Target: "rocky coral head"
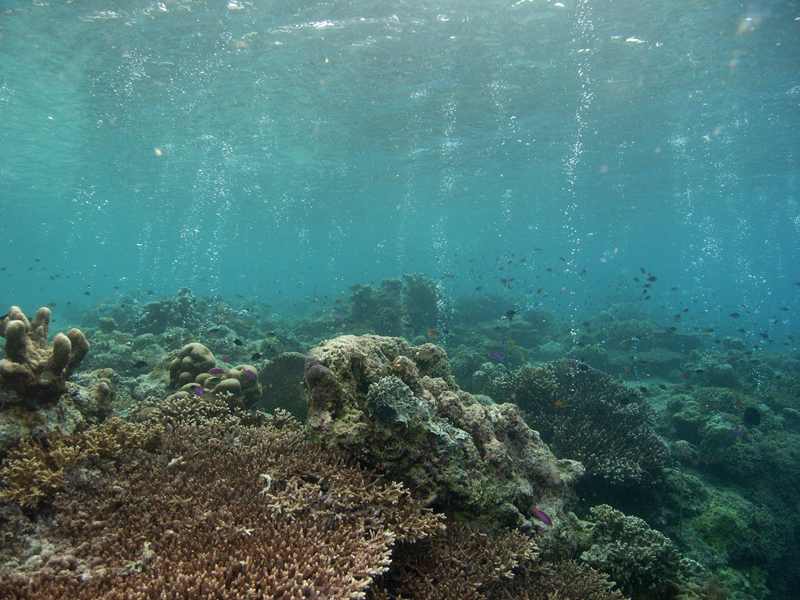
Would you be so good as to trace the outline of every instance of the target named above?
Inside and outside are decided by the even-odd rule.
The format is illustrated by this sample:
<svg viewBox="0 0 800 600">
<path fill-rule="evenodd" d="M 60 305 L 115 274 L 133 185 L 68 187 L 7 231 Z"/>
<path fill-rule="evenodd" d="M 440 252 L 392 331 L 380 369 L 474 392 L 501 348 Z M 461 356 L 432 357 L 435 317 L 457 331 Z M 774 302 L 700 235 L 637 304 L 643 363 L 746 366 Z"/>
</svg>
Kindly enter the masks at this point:
<svg viewBox="0 0 800 600">
<path fill-rule="evenodd" d="M 331 420 L 331 413 L 335 410 L 337 391 L 337 385 L 333 375 L 327 367 L 323 365 L 317 356 L 310 355 L 306 357 L 305 368 L 304 386 L 308 396 L 309 422 L 314 421 L 315 425 L 329 424 Z"/>
<path fill-rule="evenodd" d="M 58 332 L 49 346 L 47 344 L 51 311 L 45 307 L 40 308 L 32 322 L 28 320 L 20 308 L 13 305 L 0 324 L 0 335 L 6 339 L 5 347 L 6 357 L 0 363 L 0 390 L 14 392 L 22 399 L 30 399 L 43 402 L 54 402 L 65 390 L 64 382 L 88 352 L 89 344 L 82 332 L 74 327 L 66 335 Z"/>
<path fill-rule="evenodd" d="M 214 356 L 208 348 L 202 344 L 195 342 L 186 345 L 181 349 L 176 357 L 171 361 L 169 366 L 170 376 L 170 387 L 177 388 L 194 381 L 197 375 L 208 371 L 216 365 L 216 360 Z"/>
</svg>

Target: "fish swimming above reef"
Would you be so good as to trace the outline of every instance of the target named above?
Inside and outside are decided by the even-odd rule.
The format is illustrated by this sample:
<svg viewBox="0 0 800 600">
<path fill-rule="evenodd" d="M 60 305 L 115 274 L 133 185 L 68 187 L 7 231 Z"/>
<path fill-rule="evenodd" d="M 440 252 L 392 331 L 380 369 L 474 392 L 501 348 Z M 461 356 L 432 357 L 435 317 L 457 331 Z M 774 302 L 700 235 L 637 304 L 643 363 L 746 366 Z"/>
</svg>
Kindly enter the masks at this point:
<svg viewBox="0 0 800 600">
<path fill-rule="evenodd" d="M 490 358 L 491 358 L 500 362 L 503 362 L 505 357 L 495 353 L 489 353 Z"/>
<path fill-rule="evenodd" d="M 536 515 L 541 521 L 547 525 L 551 525 L 552 527 L 552 522 L 548 515 L 542 511 L 535 507 L 533 507 L 533 510 Z"/>
</svg>

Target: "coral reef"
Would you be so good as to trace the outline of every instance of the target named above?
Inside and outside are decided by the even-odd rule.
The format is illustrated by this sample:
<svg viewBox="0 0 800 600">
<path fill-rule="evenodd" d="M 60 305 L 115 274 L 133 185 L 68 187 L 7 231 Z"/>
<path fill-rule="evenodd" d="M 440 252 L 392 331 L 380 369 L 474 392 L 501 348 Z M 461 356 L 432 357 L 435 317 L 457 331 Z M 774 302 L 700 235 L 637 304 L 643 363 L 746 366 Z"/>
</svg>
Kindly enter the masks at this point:
<svg viewBox="0 0 800 600">
<path fill-rule="evenodd" d="M 53 434 L 46 438 L 29 437 L 23 440 L 7 454 L 0 468 L 0 499 L 14 501 L 23 506 L 34 507 L 41 501 L 50 498 L 66 484 L 66 473 L 79 464 L 93 458 L 111 458 L 127 447 L 153 448 L 160 433 L 159 429 L 148 429 L 116 419 L 109 419 L 98 427 L 68 435 Z"/>
<path fill-rule="evenodd" d="M 57 333 L 51 343 L 47 345 L 51 315 L 51 311 L 45 307 L 40 308 L 32 322 L 28 320 L 19 307 L 12 306 L 0 323 L 0 336 L 5 338 L 5 357 L 0 362 L 0 390 L 15 393 L 20 403 L 31 403 L 35 406 L 54 404 L 65 390 L 65 381 L 89 351 L 89 344 L 82 332 L 74 327 L 65 334 Z"/>
<path fill-rule="evenodd" d="M 402 304 L 405 310 L 404 320 L 413 327 L 414 332 L 418 334 L 424 334 L 428 328 L 435 327 L 438 321 L 439 308 L 444 302 L 444 295 L 442 290 L 435 280 L 421 273 L 414 273 L 404 275 L 405 283 L 402 289 Z"/>
<path fill-rule="evenodd" d="M 536 432 L 527 427 L 513 404 L 483 406 L 465 392 L 460 392 L 442 377 L 429 377 L 427 373 L 449 374 L 444 351 L 429 344 L 413 349 L 404 339 L 367 335 L 359 337 L 344 336 L 322 343 L 307 357 L 305 381 L 309 398 L 308 432 L 311 439 L 328 447 L 340 449 L 412 486 L 428 505 L 447 510 L 455 518 L 484 521 L 491 527 L 523 526 L 545 528 L 535 516 L 536 505 L 550 517 L 557 528 L 572 486 L 584 470 L 579 463 L 568 460 L 556 460 Z"/>
<path fill-rule="evenodd" d="M 297 352 L 284 352 L 266 361 L 260 370 L 258 380 L 264 390 L 258 408 L 267 412 L 280 408 L 289 412 L 301 422 L 305 421 L 308 413 L 307 400 L 301 386 L 305 371 L 305 355 Z"/>
<path fill-rule="evenodd" d="M 647 486 L 661 479 L 663 468 L 671 464 L 669 447 L 653 432 L 655 413 L 638 391 L 616 383 L 607 375 L 575 360 L 559 360 L 538 368 L 524 366 L 493 381 L 486 392 L 497 401 L 512 399 L 518 404 L 530 426 L 539 432 L 557 456 L 580 461 L 586 468 L 586 476 L 580 485 L 600 485 Z"/>
<path fill-rule="evenodd" d="M 8 598 L 77 598 L 117 597 L 150 598 L 169 593 L 175 597 L 214 598 L 270 597 L 362 598 L 375 577 L 388 570 L 393 542 L 412 543 L 443 529 L 440 518 L 421 508 L 399 484 L 389 483 L 329 452 L 302 443 L 302 429 L 290 419 L 272 420 L 261 426 L 247 426 L 217 404 L 218 416 L 209 418 L 186 412 L 190 421 L 179 418 L 161 431 L 159 448 L 116 450 L 113 460 L 99 457 L 85 469 L 62 473 L 64 491 L 54 497 L 51 517 L 42 517 L 26 548 L 18 541 L 19 556 L 5 561 L 0 579 L 0 596 Z"/>
<path fill-rule="evenodd" d="M 196 377 L 202 373 L 205 373 L 216 365 L 216 361 L 214 356 L 208 348 L 202 344 L 198 343 L 191 343 L 184 346 L 177 355 L 170 363 L 169 367 L 170 381 L 171 388 L 179 388 L 187 384 L 194 382 Z"/>
<path fill-rule="evenodd" d="M 590 511 L 596 522 L 592 528 L 591 547 L 581 554 L 580 560 L 609 576 L 623 593 L 639 597 L 646 593 L 654 594 L 658 598 L 665 597 L 670 584 L 678 584 L 703 572 L 698 563 L 682 558 L 669 539 L 659 532 L 650 528 L 642 519 L 625 515 L 607 505 L 598 505 Z"/>
</svg>

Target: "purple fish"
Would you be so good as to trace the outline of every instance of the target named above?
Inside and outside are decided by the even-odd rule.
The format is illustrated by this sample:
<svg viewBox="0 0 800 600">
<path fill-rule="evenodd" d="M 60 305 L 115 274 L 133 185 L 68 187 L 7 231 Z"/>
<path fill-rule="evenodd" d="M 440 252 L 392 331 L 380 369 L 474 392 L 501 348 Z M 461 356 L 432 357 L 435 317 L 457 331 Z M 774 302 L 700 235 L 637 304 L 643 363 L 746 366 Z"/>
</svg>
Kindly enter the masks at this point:
<svg viewBox="0 0 800 600">
<path fill-rule="evenodd" d="M 246 369 L 242 369 L 242 372 L 246 375 L 252 379 L 256 379 L 257 376 L 256 375 L 253 371 Z"/>
<path fill-rule="evenodd" d="M 536 515 L 541 521 L 547 525 L 552 525 L 552 522 L 550 518 L 542 511 L 535 507 L 533 507 L 533 510 Z"/>
<path fill-rule="evenodd" d="M 732 429 L 731 433 L 735 436 L 743 436 L 744 434 L 745 433 L 741 430 L 737 429 Z"/>
<path fill-rule="evenodd" d="M 499 354 L 494 353 L 490 353 L 489 356 L 493 359 L 502 362 L 504 361 L 504 357 L 499 355 Z"/>
<path fill-rule="evenodd" d="M 195 386 L 193 389 L 194 394 L 195 394 L 199 396 L 203 396 L 204 394 L 204 390 L 203 388 L 199 386 Z"/>
<path fill-rule="evenodd" d="M 223 362 L 228 363 L 230 362 L 230 358 L 227 356 L 222 356 L 221 359 Z"/>
<path fill-rule="evenodd" d="M 209 370 L 209 373 L 213 375 L 221 375 L 226 373 L 226 371 L 222 369 L 218 368 L 213 368 Z"/>
<path fill-rule="evenodd" d="M 713 456 L 708 456 L 705 462 L 706 466 L 708 466 L 713 460 Z"/>
<path fill-rule="evenodd" d="M 337 322 L 340 322 L 344 321 L 344 317 L 338 316 L 333 319 Z"/>
</svg>

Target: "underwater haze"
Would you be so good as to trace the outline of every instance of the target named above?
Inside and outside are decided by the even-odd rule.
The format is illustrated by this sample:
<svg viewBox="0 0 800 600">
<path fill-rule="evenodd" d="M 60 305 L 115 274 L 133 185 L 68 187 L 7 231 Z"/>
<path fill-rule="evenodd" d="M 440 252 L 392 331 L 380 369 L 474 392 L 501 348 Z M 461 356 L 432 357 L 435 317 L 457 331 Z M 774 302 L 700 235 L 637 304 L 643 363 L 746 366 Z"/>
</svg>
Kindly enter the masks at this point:
<svg viewBox="0 0 800 600">
<path fill-rule="evenodd" d="M 709 312 L 706 324 L 744 306 L 761 329 L 783 343 L 800 306 L 800 208 L 797 195 L 800 116 L 800 5 L 796 2 L 571 2 L 437 2 L 133 2 L 5 2 L 0 20 L 0 182 L 2 197 L 2 278 L 5 301 L 29 308 L 53 301 L 83 305 L 139 287 L 164 295 L 185 284 L 196 294 L 249 295 L 273 304 L 289 297 L 296 305 L 341 293 L 346 286 L 419 271 L 440 279 L 449 298 L 482 289 L 508 292 L 498 267 L 522 257 L 529 260 L 514 271 L 518 304 L 539 302 L 535 290 L 547 287 L 547 307 L 568 315 L 626 292 L 635 301 L 640 290 L 630 279 L 643 267 L 660 281 L 644 308 L 670 316 L 681 302 L 699 302 Z"/>
<path fill-rule="evenodd" d="M 208 402 L 215 382 L 235 371 L 254 396 L 234 406 L 252 411 L 284 408 L 303 422 L 313 390 L 305 371 L 326 374 L 313 353 L 341 334 L 391 336 L 404 352 L 374 360 L 409 403 L 425 386 L 405 386 L 399 375 L 436 378 L 451 399 L 473 395 L 471 407 L 513 402 L 555 458 L 588 464 L 587 474 L 559 506 L 532 506 L 527 524 L 535 534 L 554 524 L 600 535 L 601 519 L 633 519 L 640 536 L 670 547 L 674 580 L 657 573 L 667 560 L 637 565 L 654 583 L 608 556 L 599 558 L 561 541 L 543 550 L 585 563 L 616 579 L 623 594 L 638 599 L 797 600 L 800 580 L 800 0 L 440 0 L 313 2 L 277 0 L 4 0 L 0 5 L 0 302 L 1 329 L 44 306 L 52 309 L 53 333 L 80 326 L 70 339 L 91 344 L 74 384 L 102 397 L 88 423 L 131 421 L 172 397 Z M 8 329 L 17 336 L 15 368 L 63 387 L 77 364 L 51 375 L 43 336 L 18 323 Z M 14 523 L 54 518 L 35 497 L 17 522 L 7 517 L 12 453 L 0 443 L 0 539 L 21 539 Z M 1 375 L 0 417 L 30 422 L 47 409 L 32 392 L 24 409 L 10 396 L 24 386 Z M 360 355 L 346 372 L 363 398 L 384 400 L 375 372 Z M 197 373 L 166 373 L 190 344 L 209 360 Z M 18 559 L 0 544 L 0 589 Z M 626 459 L 636 476 L 623 487 L 613 466 Z M 554 476 L 535 493 L 568 485 Z M 353 337 L 340 344 L 378 344 Z M 279 391 L 297 404 L 281 406 Z M 57 402 L 73 401 L 60 387 Z"/>
</svg>

